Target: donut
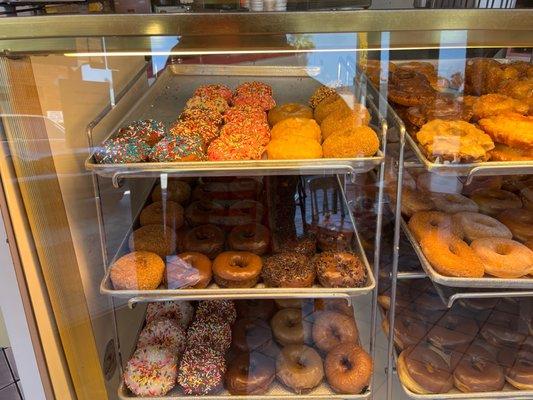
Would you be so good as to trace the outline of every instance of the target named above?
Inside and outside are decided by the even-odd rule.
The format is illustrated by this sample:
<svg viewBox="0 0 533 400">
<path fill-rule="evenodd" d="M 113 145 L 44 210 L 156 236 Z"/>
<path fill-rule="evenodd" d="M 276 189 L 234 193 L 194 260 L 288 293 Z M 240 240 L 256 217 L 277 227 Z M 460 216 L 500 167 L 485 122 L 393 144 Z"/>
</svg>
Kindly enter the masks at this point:
<svg viewBox="0 0 533 400">
<path fill-rule="evenodd" d="M 354 343 L 359 344 L 359 333 L 353 317 L 346 316 L 346 315 L 331 311 L 323 311 L 325 312 L 320 312 L 314 322 L 312 331 L 313 339 L 317 348 L 325 352 L 327 352 L 340 343 Z"/>
<path fill-rule="evenodd" d="M 464 393 L 481 392 L 498 391 L 502 390 L 505 383 L 505 378 L 502 367 L 498 365 L 497 361 L 492 354 L 483 347 L 479 345 L 472 345 L 463 356 L 454 371 L 453 375 L 455 387 Z"/>
<path fill-rule="evenodd" d="M 201 119 L 194 120 L 188 119 L 189 120 L 182 121 L 178 120 L 173 123 L 169 129 L 169 136 L 179 137 L 200 135 L 205 148 L 207 146 L 215 139 L 219 137 L 220 133 L 219 126 L 209 120 Z"/>
<path fill-rule="evenodd" d="M 478 299 L 473 298 L 471 299 L 460 299 L 459 302 L 460 305 L 465 308 L 476 313 L 478 313 L 482 311 L 491 310 L 495 307 L 499 300 L 494 298 Z"/>
<path fill-rule="evenodd" d="M 140 348 L 148 346 L 162 346 L 171 350 L 173 354 L 180 354 L 184 349 L 186 342 L 186 334 L 184 330 L 175 320 L 167 319 L 158 319 L 151 322 L 144 327 L 139 336 L 137 344 L 137 348 Z"/>
<path fill-rule="evenodd" d="M 285 252 L 270 256 L 265 259 L 261 275 L 264 282 L 267 287 L 312 287 L 316 276 L 316 272 L 306 256 L 295 253 Z"/>
<path fill-rule="evenodd" d="M 233 300 L 204 300 L 199 303 L 196 310 L 196 320 L 205 321 L 212 321 L 225 322 L 231 325 L 233 325 L 236 319 L 236 309 Z"/>
<path fill-rule="evenodd" d="M 447 314 L 442 318 L 441 318 L 433 328 L 432 327 L 427 336 L 427 341 L 437 348 L 445 351 L 448 350 L 464 350 L 468 344 L 472 342 L 479 330 L 477 323 L 473 319 L 451 314 Z"/>
<path fill-rule="evenodd" d="M 196 108 L 206 110 L 215 110 L 223 114 L 229 107 L 227 101 L 221 96 L 203 97 L 205 96 L 192 96 L 186 103 L 186 107 L 184 108 L 191 109 Z"/>
<path fill-rule="evenodd" d="M 436 291 L 432 289 L 429 289 L 417 297 L 414 302 L 415 307 L 417 312 L 421 312 L 427 314 L 423 317 L 434 322 L 433 318 L 431 315 L 438 311 L 446 311 L 448 308 Z M 435 317 L 438 319 L 439 317 Z"/>
<path fill-rule="evenodd" d="M 495 148 L 489 152 L 491 161 L 501 161 L 505 162 L 512 161 L 530 161 L 533 157 L 533 149 L 529 148 L 512 147 L 501 143 L 495 143 Z"/>
<path fill-rule="evenodd" d="M 225 99 L 229 103 L 231 101 L 233 94 L 231 90 L 228 86 L 221 84 L 210 84 L 208 85 L 202 85 L 196 88 L 195 92 L 194 92 L 193 96 L 196 96 L 208 98 L 217 98 L 221 97 Z"/>
<path fill-rule="evenodd" d="M 325 86 L 321 86 L 315 90 L 309 101 L 309 104 L 311 108 L 315 109 L 322 101 L 331 96 L 338 96 L 334 88 L 329 87 Z"/>
<path fill-rule="evenodd" d="M 232 360 L 226 373 L 225 386 L 229 393 L 233 395 L 258 395 L 265 394 L 268 390 L 275 378 L 275 361 L 269 357 L 257 352 L 243 353 Z"/>
<path fill-rule="evenodd" d="M 159 346 L 149 346 L 138 348 L 127 363 L 124 372 L 124 382 L 128 389 L 136 396 L 144 397 L 159 396 L 163 396 L 169 392 L 175 385 L 177 374 L 176 358 L 169 349 Z"/>
<path fill-rule="evenodd" d="M 529 209 L 527 210 L 533 211 L 533 187 L 528 187 L 526 188 L 525 188 L 520 191 L 520 195 L 524 208 Z"/>
<path fill-rule="evenodd" d="M 317 240 L 315 235 L 304 235 L 304 236 L 293 238 L 286 240 L 281 241 L 276 245 L 275 252 L 292 252 L 304 255 L 308 257 L 312 257 L 316 252 Z"/>
<path fill-rule="evenodd" d="M 279 122 L 272 128 L 271 135 L 271 140 L 280 139 L 289 139 L 294 136 L 300 137 L 317 141 L 321 144 L 322 140 L 321 129 L 315 120 L 307 118 L 288 118 Z"/>
<path fill-rule="evenodd" d="M 276 313 L 270 322 L 273 335 L 277 342 L 284 346 L 291 344 L 308 344 L 312 343 L 312 328 L 311 324 L 303 319 L 303 314 L 302 309 L 294 308 L 284 308 Z"/>
<path fill-rule="evenodd" d="M 302 309 L 305 304 L 307 304 L 307 303 L 306 299 L 275 299 L 274 301 L 277 307 L 281 309 L 286 308 L 295 308 Z"/>
<path fill-rule="evenodd" d="M 180 360 L 177 382 L 185 394 L 190 395 L 205 395 L 218 392 L 223 388 L 223 383 L 226 367 L 224 355 L 204 345 L 187 349 Z"/>
<path fill-rule="evenodd" d="M 197 252 L 206 255 L 208 258 L 213 259 L 223 251 L 225 240 L 225 235 L 223 230 L 214 225 L 208 224 L 198 226 L 188 231 L 183 238 L 181 245 L 182 249 L 187 252 Z"/>
<path fill-rule="evenodd" d="M 484 267 L 483 263 L 476 253 L 462 240 L 458 237 L 454 235 L 441 235 L 437 233 L 429 233 L 423 237 L 420 243 L 423 253 L 436 271 L 441 274 L 446 276 L 480 278 L 484 275 Z"/>
<path fill-rule="evenodd" d="M 371 117 L 368 111 L 364 105 L 358 103 L 351 109 L 347 109 L 341 108 L 330 113 L 322 122 L 320 126 L 322 137 L 324 140 L 330 136 L 339 133 L 369 124 Z"/>
<path fill-rule="evenodd" d="M 367 275 L 365 266 L 358 257 L 353 254 L 345 252 L 325 252 L 314 256 L 311 261 L 316 271 L 318 280 L 323 287 L 359 287 L 364 286 L 367 281 Z"/>
<path fill-rule="evenodd" d="M 478 189 L 502 189 L 503 177 L 501 176 L 481 176 L 479 177 L 473 177 L 470 183 L 465 183 L 463 186 L 462 195 L 468 196 Z"/>
<path fill-rule="evenodd" d="M 259 202 L 254 200 L 248 199 L 244 199 L 236 202 L 229 207 L 229 216 L 235 217 L 236 221 L 235 225 L 242 225 L 260 222 L 262 219 L 265 212 L 264 206 Z"/>
<path fill-rule="evenodd" d="M 303 345 L 294 344 L 283 347 L 276 360 L 276 376 L 279 381 L 288 388 L 297 394 L 304 394 L 309 392 L 321 383 L 324 376 L 323 364 L 320 356 L 313 348 Z"/>
<path fill-rule="evenodd" d="M 523 350 L 517 353 L 512 367 L 506 370 L 505 380 L 511 384 L 511 385 L 520 390 L 533 390 L 533 354 L 531 351 Z"/>
<path fill-rule="evenodd" d="M 255 254 L 243 251 L 227 251 L 221 253 L 214 259 L 212 267 L 215 281 L 220 287 L 229 288 L 248 288 L 256 285 L 260 276 L 263 264 L 261 258 Z"/>
<path fill-rule="evenodd" d="M 212 263 L 208 257 L 198 252 L 185 252 L 174 256 L 167 257 L 166 265 L 165 278 L 168 289 L 192 288 L 199 289 L 206 288 L 210 282 L 212 277 Z"/>
<path fill-rule="evenodd" d="M 323 154 L 324 158 L 346 158 L 369 157 L 374 155 L 379 149 L 380 142 L 376 133 L 373 129 L 367 126 L 360 126 L 344 131 L 338 132 L 327 137 L 322 144 Z"/>
<path fill-rule="evenodd" d="M 202 161 L 206 160 L 205 149 L 205 145 L 202 137 L 198 134 L 189 134 L 191 135 L 171 136 L 166 136 L 153 147 L 152 148 L 149 155 L 149 160 L 152 162 L 177 162 L 198 161 Z"/>
<path fill-rule="evenodd" d="M 533 252 L 523 244 L 509 239 L 497 238 L 489 238 L 475 239 L 470 245 L 475 254 L 480 258 L 484 265 L 485 273 L 501 278 L 519 278 L 533 272 Z"/>
<path fill-rule="evenodd" d="M 265 149 L 263 145 L 268 139 L 266 135 L 269 132 L 265 129 L 258 128 L 262 125 L 251 125 L 251 123 L 247 123 L 240 127 L 240 131 L 229 135 L 228 130 L 229 125 L 225 125 L 219 137 L 211 142 L 207 150 L 207 157 L 209 161 L 220 161 L 257 160 L 261 159 Z M 260 129 L 263 131 L 263 135 L 254 135 L 249 133 Z M 235 121 L 232 125 L 236 125 Z"/>
<path fill-rule="evenodd" d="M 276 103 L 274 99 L 271 95 L 264 93 L 240 92 L 234 96 L 233 101 L 234 106 L 251 106 L 260 107 L 263 111 L 268 111 L 275 107 Z"/>
<path fill-rule="evenodd" d="M 257 81 L 251 81 L 249 82 L 245 82 L 239 85 L 235 90 L 234 96 L 237 96 L 241 94 L 248 94 L 248 93 L 260 95 L 262 94 L 267 95 L 272 95 L 273 91 L 271 86 L 265 83 Z"/>
<path fill-rule="evenodd" d="M 435 210 L 435 205 L 432 199 L 428 196 L 422 196 L 416 191 L 407 187 L 402 188 L 402 196 L 401 213 L 409 217 L 417 212 Z"/>
<path fill-rule="evenodd" d="M 532 240 L 529 240 L 523 244 L 528 248 L 533 251 L 533 238 Z"/>
<path fill-rule="evenodd" d="M 522 202 L 516 194 L 503 190 L 479 189 L 472 193 L 470 197 L 473 200 L 477 203 L 481 212 L 491 216 L 495 216 L 501 212 L 509 209 L 522 207 Z"/>
<path fill-rule="evenodd" d="M 163 202 L 157 201 L 147 206 L 141 211 L 140 218 L 140 223 L 142 226 L 147 225 L 165 225 L 177 231 L 184 223 L 184 211 L 182 206 L 176 202 L 170 201 Z"/>
<path fill-rule="evenodd" d="M 472 110 L 474 114 L 474 119 L 477 120 L 495 115 L 504 114 L 508 112 L 516 112 L 522 114 L 527 114 L 529 107 L 527 104 L 521 101 L 502 94 L 490 93 L 479 97 L 472 106 Z"/>
<path fill-rule="evenodd" d="M 266 148 L 268 159 L 307 159 L 322 158 L 322 147 L 318 141 L 301 136 L 294 135 L 280 139 L 274 139 L 268 144 Z"/>
<path fill-rule="evenodd" d="M 239 352 L 249 352 L 253 350 L 260 350 L 268 345 L 272 340 L 272 332 L 268 323 L 263 320 L 255 318 L 245 318 L 237 321 L 233 327 L 232 336 L 232 344 L 234 349 Z"/>
<path fill-rule="evenodd" d="M 416 316 L 409 312 L 404 311 L 397 315 L 395 319 L 394 338 L 394 343 L 398 349 L 403 350 L 407 348 L 418 344 L 430 329 L 430 325 L 420 319 L 420 316 Z M 382 325 L 384 331 L 388 336 L 389 332 L 389 320 L 388 317 L 383 319 Z"/>
<path fill-rule="evenodd" d="M 176 321 L 182 329 L 186 329 L 192 320 L 194 313 L 194 307 L 187 301 L 164 301 L 162 302 L 154 302 L 148 303 L 146 310 L 146 323 L 148 324 L 159 319 L 171 319 Z"/>
<path fill-rule="evenodd" d="M 133 142 L 144 143 L 149 146 L 153 146 L 163 138 L 166 134 L 166 129 L 164 123 L 151 119 L 141 120 L 135 121 L 128 125 L 119 129 L 113 136 L 113 138 L 129 139 Z"/>
<path fill-rule="evenodd" d="M 256 122 L 260 124 L 267 123 L 267 115 L 264 110 L 260 107 L 251 105 L 243 105 L 239 106 L 235 106 L 231 107 L 223 114 L 224 122 L 228 124 L 234 122 L 240 123 L 246 120 Z"/>
<path fill-rule="evenodd" d="M 260 147 L 268 144 L 271 135 L 269 124 L 251 120 L 244 120 L 242 121 L 233 121 L 224 125 L 220 132 L 220 138 L 232 141 L 236 139 L 241 139 L 247 140 L 251 145 L 257 146 L 257 150 L 261 150 Z M 242 146 L 242 140 L 241 141 L 240 140 Z"/>
<path fill-rule="evenodd" d="M 200 200 L 192 202 L 186 209 L 185 212 L 185 216 L 190 225 L 194 226 L 208 224 L 215 220 L 215 217 L 218 217 L 224 215 L 225 211 L 223 206 L 215 201 L 207 200 Z"/>
<path fill-rule="evenodd" d="M 462 237 L 462 228 L 453 220 L 451 216 L 439 211 L 422 211 L 414 214 L 409 220 L 408 225 L 416 240 L 420 242 L 425 236 L 431 234 L 444 236 L 452 234 Z"/>
<path fill-rule="evenodd" d="M 176 254 L 177 240 L 176 232 L 170 227 L 163 225 L 146 225 L 137 229 L 130 234 L 128 242 L 130 251 L 142 251 L 155 253 L 165 260 L 166 255 Z"/>
<path fill-rule="evenodd" d="M 406 349 L 401 352 L 397 362 L 397 371 L 400 379 L 403 385 L 413 392 L 420 394 L 429 394 L 448 393 L 453 387 L 453 378 L 451 369 L 447 361 L 438 353 L 430 347 L 423 343 Z"/>
<path fill-rule="evenodd" d="M 224 322 L 210 321 L 211 322 L 197 320 L 189 326 L 187 333 L 187 348 L 195 348 L 204 345 L 214 350 L 223 354 L 229 349 L 232 341 L 232 333 L 230 325 Z"/>
<path fill-rule="evenodd" d="M 349 305 L 347 301 L 343 299 L 314 299 L 314 305 L 317 310 L 334 311 L 348 316 L 353 318 L 354 313 L 353 306 Z"/>
<path fill-rule="evenodd" d="M 186 182 L 178 180 L 170 180 L 167 182 L 167 186 L 165 190 L 162 189 L 161 184 L 157 184 L 154 188 L 151 194 L 152 201 L 155 202 L 161 201 L 164 199 L 167 201 L 173 201 L 177 203 L 182 204 L 187 203 L 189 199 L 191 194 L 191 190 L 190 185 Z"/>
<path fill-rule="evenodd" d="M 264 226 L 260 224 L 246 224 L 248 225 L 235 226 L 227 237 L 227 243 L 230 249 L 237 251 L 244 251 L 253 253 L 257 255 L 263 255 L 268 249 L 270 242 L 270 231 Z"/>
<path fill-rule="evenodd" d="M 237 311 L 237 315 L 241 318 L 255 318 L 263 320 L 269 320 L 273 316 L 274 312 L 274 301 L 269 299 L 248 299 L 246 300 L 241 300 L 235 301 Z"/>
<path fill-rule="evenodd" d="M 328 382 L 331 387 L 336 393 L 349 394 L 358 394 L 362 392 L 364 388 L 368 388 L 373 371 L 373 361 L 369 354 L 359 346 L 353 343 L 341 343 L 328 352 L 324 362 L 325 375 Z"/>
<path fill-rule="evenodd" d="M 528 328 L 524 322 L 518 316 L 503 312 L 494 311 L 482 327 L 480 331 L 481 336 L 485 341 L 493 346 L 498 347 L 518 348 L 526 339 L 528 335 Z"/>
<path fill-rule="evenodd" d="M 158 288 L 162 281 L 165 268 L 163 260 L 155 253 L 144 251 L 135 251 L 121 257 L 112 264 L 110 268 L 110 278 L 115 290 L 154 290 Z"/>
<path fill-rule="evenodd" d="M 520 241 L 528 241 L 533 239 L 533 211 L 522 208 L 523 209 L 509 209 L 504 211 L 497 216 L 498 220 L 508 227 L 516 239 Z"/>
<path fill-rule="evenodd" d="M 138 163 L 148 161 L 151 151 L 151 147 L 147 144 L 143 142 L 132 141 L 131 139 L 119 138 L 109 138 L 101 145 L 103 146 L 97 148 L 94 154 L 94 157 L 97 163 L 104 164 Z"/>
<path fill-rule="evenodd" d="M 437 193 L 461 193 L 463 186 L 459 180 L 454 176 L 444 176 L 428 172 L 418 175 L 416 182 L 418 189 L 423 191 Z"/>
<path fill-rule="evenodd" d="M 478 213 L 478 207 L 476 203 L 472 200 L 467 197 L 457 193 L 436 193 L 431 195 L 431 198 L 434 203 L 437 210 L 448 213 L 453 214 L 460 212 L 467 212 Z"/>
<path fill-rule="evenodd" d="M 511 231 L 503 224 L 496 219 L 487 215 L 471 212 L 461 212 L 456 214 L 452 217 L 455 223 L 459 225 L 463 233 L 464 240 L 471 241 L 481 238 L 488 237 L 493 237 L 511 239 L 512 235 Z"/>
<path fill-rule="evenodd" d="M 179 119 L 181 121 L 189 121 L 189 120 L 206 122 L 217 127 L 219 127 L 223 122 L 224 118 L 222 114 L 218 110 L 212 109 L 205 109 L 194 108 L 190 109 L 186 109 L 180 114 Z"/>
<path fill-rule="evenodd" d="M 339 109 L 349 110 L 349 107 L 344 99 L 336 93 L 323 99 L 314 109 L 314 118 L 317 122 L 317 123 L 321 124 L 324 119 L 330 114 L 335 111 Z"/>
<path fill-rule="evenodd" d="M 313 110 L 309 107 L 305 105 L 297 103 L 287 103 L 285 104 L 279 105 L 271 109 L 268 113 L 268 121 L 271 126 L 274 126 L 281 121 L 285 120 L 289 118 L 298 118 L 313 119 Z"/>
</svg>

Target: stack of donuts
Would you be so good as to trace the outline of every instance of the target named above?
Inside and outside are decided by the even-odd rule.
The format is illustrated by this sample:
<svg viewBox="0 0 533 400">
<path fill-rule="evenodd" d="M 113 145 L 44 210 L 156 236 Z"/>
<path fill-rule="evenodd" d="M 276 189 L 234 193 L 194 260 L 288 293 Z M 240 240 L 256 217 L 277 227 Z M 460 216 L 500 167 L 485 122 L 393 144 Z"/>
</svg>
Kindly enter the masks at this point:
<svg viewBox="0 0 533 400">
<path fill-rule="evenodd" d="M 467 393 L 480 392 L 495 392 L 514 389 L 529 390 L 533 389 L 533 372 L 531 365 L 533 358 L 533 326 L 531 322 L 533 302 L 529 299 L 481 299 L 461 300 L 449 309 L 441 302 L 428 280 L 418 280 L 398 286 L 394 335 L 394 342 L 399 355 L 397 363 L 397 370 L 402 384 L 412 391 L 419 394 L 430 394 L 447 393 L 454 390 Z M 387 312 L 390 306 L 390 297 L 385 293 L 378 297 L 383 311 Z M 383 321 L 383 328 L 387 334 L 389 330 L 388 316 Z"/>
<path fill-rule="evenodd" d="M 519 278 L 533 274 L 533 211 L 531 204 L 533 181 L 528 178 L 505 178 L 497 177 L 474 180 L 472 184 L 465 186 L 454 176 L 444 176 L 425 172 L 416 176 L 406 173 L 402 202 L 402 213 L 409 218 L 408 226 L 432 267 L 439 273 L 446 276 L 479 278 L 487 275 L 500 278 Z"/>
</svg>

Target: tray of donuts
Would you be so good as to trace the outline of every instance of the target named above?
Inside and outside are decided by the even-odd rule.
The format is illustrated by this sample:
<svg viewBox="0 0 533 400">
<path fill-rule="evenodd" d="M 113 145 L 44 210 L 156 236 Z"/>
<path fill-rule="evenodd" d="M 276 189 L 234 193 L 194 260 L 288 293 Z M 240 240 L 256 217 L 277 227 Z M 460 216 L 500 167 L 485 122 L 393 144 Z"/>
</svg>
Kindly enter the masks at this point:
<svg viewBox="0 0 533 400">
<path fill-rule="evenodd" d="M 457 398 L 469 399 L 476 398 L 531 398 L 533 394 L 531 362 L 533 358 L 533 339 L 531 327 L 531 313 L 533 304 L 530 299 L 462 299 L 448 310 L 437 297 L 426 280 L 419 280 L 399 286 L 397 294 L 394 340 L 396 351 L 396 368 L 401 383 L 406 393 L 413 398 L 432 398 L 436 399 Z M 390 305 L 390 298 L 385 294 L 380 297 L 380 304 L 385 313 Z M 389 329 L 388 319 L 384 318 L 382 324 L 386 333 Z"/>
<path fill-rule="evenodd" d="M 402 201 L 402 228 L 420 259 L 423 268 L 432 280 L 445 286 L 491 288 L 510 288 L 533 289 L 533 211 L 531 204 L 533 180 L 527 176 L 501 177 L 503 176 L 475 178 L 471 184 L 465 185 L 456 177 L 415 170 L 405 171 Z"/>
<path fill-rule="evenodd" d="M 326 399 L 350 399 L 367 398 L 370 394 L 369 384 L 373 371 L 372 358 L 361 345 L 353 309 L 343 300 L 297 299 L 255 300 L 204 300 L 197 303 L 185 301 L 148 302 L 144 325 L 140 331 L 136 346 L 125 366 L 123 378 L 118 391 L 120 399 L 147 397 L 158 399 L 174 399 L 198 396 L 209 399 L 216 399 L 233 397 L 250 399 L 273 398 L 286 399 L 292 397 Z"/>
<path fill-rule="evenodd" d="M 151 197 L 152 202 L 145 206 L 127 238 L 122 243 L 101 284 L 101 293 L 121 298 L 180 296 L 198 300 L 207 296 L 266 297 L 283 297 L 287 295 L 301 297 L 344 297 L 369 293 L 375 286 L 374 278 L 351 217 L 337 213 L 328 213 L 313 221 L 302 220 L 296 210 L 295 195 L 282 194 L 283 188 L 275 183 L 282 177 L 267 178 L 210 178 L 197 181 L 170 180 L 165 190 L 156 184 Z M 287 201 L 283 208 L 278 205 L 283 198 Z M 270 198 L 278 200 L 274 205 Z"/>
</svg>

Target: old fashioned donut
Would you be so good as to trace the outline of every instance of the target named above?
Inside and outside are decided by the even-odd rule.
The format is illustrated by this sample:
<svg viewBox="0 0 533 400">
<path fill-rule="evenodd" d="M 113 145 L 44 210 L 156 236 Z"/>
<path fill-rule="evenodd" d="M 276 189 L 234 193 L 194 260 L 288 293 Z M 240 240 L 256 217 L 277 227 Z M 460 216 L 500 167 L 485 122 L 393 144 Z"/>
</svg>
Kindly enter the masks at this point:
<svg viewBox="0 0 533 400">
<path fill-rule="evenodd" d="M 533 390 L 533 354 L 531 351 L 523 350 L 517 353 L 512 367 L 507 370 L 505 378 L 508 382 L 516 388 L 522 390 Z"/>
<path fill-rule="evenodd" d="M 233 327 L 232 336 L 232 343 L 234 348 L 240 352 L 248 352 L 254 350 L 260 350 L 268 345 L 272 339 L 272 332 L 268 323 L 263 320 L 255 318 L 244 318 L 237 321 Z"/>
<path fill-rule="evenodd" d="M 506 209 L 519 208 L 522 206 L 522 202 L 516 194 L 503 190 L 494 190 L 478 189 L 469 197 L 477 203 L 481 212 L 488 215 L 495 216 Z"/>
<path fill-rule="evenodd" d="M 459 180 L 454 176 L 444 176 L 428 172 L 420 174 L 417 178 L 417 188 L 424 191 L 428 192 L 439 193 L 461 193 L 463 186 Z"/>
<path fill-rule="evenodd" d="M 224 207 L 220 204 L 214 201 L 208 200 L 200 200 L 192 202 L 186 209 L 185 212 L 185 216 L 188 222 L 193 226 L 194 226 L 212 223 L 218 218 L 224 215 L 225 211 Z"/>
<path fill-rule="evenodd" d="M 313 348 L 303 345 L 288 345 L 280 352 L 276 360 L 276 376 L 278 380 L 295 393 L 300 394 L 308 393 L 313 389 L 320 384 L 324 376 L 323 364 L 320 356 Z"/>
<path fill-rule="evenodd" d="M 202 321 L 209 322 L 211 321 L 228 323 L 230 325 L 234 325 L 237 315 L 235 306 L 233 300 L 204 300 L 199 303 L 196 310 L 195 319 L 197 321 Z"/>
<path fill-rule="evenodd" d="M 463 232 L 463 238 L 468 241 L 472 241 L 480 238 L 489 237 L 496 237 L 510 239 L 512 238 L 511 231 L 503 224 L 493 217 L 475 212 L 460 212 L 453 215 L 453 219 L 461 228 Z"/>
<path fill-rule="evenodd" d="M 312 341 L 312 325 L 303 319 L 303 314 L 302 309 L 294 308 L 284 308 L 276 313 L 272 319 L 271 322 L 272 331 L 275 339 L 282 345 L 295 344 L 310 344 Z"/>
<path fill-rule="evenodd" d="M 459 350 L 463 349 L 472 342 L 479 330 L 477 323 L 473 319 L 451 314 L 447 314 L 437 322 L 437 323 L 429 332 L 427 336 L 427 341 L 437 348 L 444 350 Z"/>
<path fill-rule="evenodd" d="M 437 210 L 448 213 L 453 214 L 460 212 L 471 212 L 475 213 L 478 211 L 478 207 L 476 203 L 472 200 L 465 196 L 457 193 L 436 193 L 431 195 L 431 198 L 433 201 Z"/>
<path fill-rule="evenodd" d="M 194 307 L 187 301 L 165 301 L 161 302 L 154 302 L 148 303 L 146 310 L 146 315 L 145 319 L 147 324 L 159 319 L 171 319 L 176 321 L 183 329 L 187 328 L 192 320 L 194 313 Z"/>
<path fill-rule="evenodd" d="M 424 254 L 435 269 L 439 273 L 446 276 L 459 277 L 476 277 L 481 278 L 484 274 L 484 264 L 474 251 L 465 242 L 455 235 L 449 235 L 445 236 L 437 233 L 431 233 L 424 236 L 421 241 L 421 247 Z"/>
<path fill-rule="evenodd" d="M 137 348 L 157 345 L 170 349 L 175 354 L 181 354 L 185 347 L 186 341 L 186 332 L 175 320 L 167 319 L 158 319 L 151 322 L 144 327 L 139 336 L 137 344 Z"/>
<path fill-rule="evenodd" d="M 208 258 L 213 259 L 224 250 L 225 236 L 224 231 L 215 225 L 208 224 L 206 225 L 201 225 L 191 229 L 185 235 L 182 241 L 181 245 L 184 251 L 201 253 L 207 256 Z"/>
<path fill-rule="evenodd" d="M 353 317 L 349 317 L 343 314 L 331 311 L 325 311 L 319 313 L 314 322 L 312 331 L 314 340 L 316 347 L 323 351 L 327 352 L 336 346 L 341 343 L 354 343 L 359 344 L 359 333 Z"/>
<path fill-rule="evenodd" d="M 140 223 L 142 226 L 147 225 L 165 225 L 177 231 L 184 223 L 184 211 L 182 206 L 178 203 L 171 201 L 161 202 L 160 200 L 149 205 L 142 210 L 140 216 Z"/>
<path fill-rule="evenodd" d="M 468 196 L 478 189 L 502 189 L 503 177 L 501 176 L 480 176 L 478 177 L 474 177 L 470 183 L 466 183 L 463 185 L 463 189 L 462 193 L 467 196 Z"/>
<path fill-rule="evenodd" d="M 265 259 L 261 276 L 266 285 L 270 287 L 311 287 L 316 277 L 316 273 L 307 256 L 295 253 L 285 252 L 270 256 Z"/>
<path fill-rule="evenodd" d="M 235 226 L 227 237 L 227 243 L 230 249 L 237 251 L 247 251 L 259 255 L 263 255 L 268 249 L 270 242 L 270 231 L 264 225 L 258 224 L 245 224 L 247 225 Z"/>
<path fill-rule="evenodd" d="M 509 239 L 497 238 L 483 238 L 472 241 L 471 247 L 474 252 L 482 261 L 485 269 L 485 273 L 502 278 L 518 278 L 526 275 L 533 271 L 533 252 L 521 243 Z"/>
<path fill-rule="evenodd" d="M 208 257 L 198 252 L 186 252 L 173 256 L 167 257 L 165 275 L 165 280 L 167 284 L 167 288 L 172 289 L 185 288 L 192 287 L 196 289 L 201 289 L 207 287 L 212 278 L 212 263 Z"/>
<path fill-rule="evenodd" d="M 430 196 L 421 196 L 417 191 L 407 187 L 402 188 L 402 196 L 401 213 L 409 217 L 417 212 L 424 211 L 430 211 L 435 209 L 435 205 Z"/>
<path fill-rule="evenodd" d="M 161 184 L 157 184 L 154 188 L 151 195 L 152 201 L 156 202 L 164 199 L 168 201 L 172 201 L 176 202 L 180 204 L 184 204 L 188 202 L 191 194 L 191 189 L 190 185 L 186 182 L 179 180 L 168 180 L 166 190 L 162 190 Z"/>
<path fill-rule="evenodd" d="M 241 354 L 231 361 L 226 373 L 225 382 L 226 389 L 233 395 L 260 395 L 266 393 L 269 387 L 275 379 L 275 363 L 273 359 L 257 352 L 246 352 Z"/>
<path fill-rule="evenodd" d="M 403 350 L 398 358 L 397 367 L 398 374 L 402 383 L 410 390 L 419 394 L 427 394 L 448 393 L 453 387 L 453 378 L 451 368 L 445 359 L 438 353 L 429 346 L 422 344 Z"/>
<path fill-rule="evenodd" d="M 249 252 L 239 251 L 227 251 L 218 255 L 213 262 L 213 272 L 215 281 L 220 287 L 239 288 L 243 288 L 252 287 L 256 285 L 260 276 L 263 264 L 261 258 L 255 254 Z"/>
<path fill-rule="evenodd" d="M 121 257 L 112 264 L 110 268 L 110 278 L 116 290 L 153 290 L 158 288 L 162 281 L 165 268 L 163 260 L 155 253 L 144 251 L 134 251 Z"/>
<path fill-rule="evenodd" d="M 367 275 L 365 266 L 356 255 L 345 252 L 325 252 L 320 254 L 315 255 L 311 261 L 317 273 L 318 280 L 323 287 L 361 287 L 367 282 Z"/>
<path fill-rule="evenodd" d="M 313 118 L 313 110 L 309 107 L 305 105 L 297 103 L 288 103 L 279 105 L 271 109 L 268 113 L 268 121 L 271 126 L 275 126 L 279 122 L 286 119 L 296 117 L 301 118 L 305 118 L 309 119 Z"/>
<path fill-rule="evenodd" d="M 238 316 L 241 318 L 255 318 L 265 320 L 269 320 L 274 313 L 274 301 L 269 299 L 247 299 L 245 300 L 241 300 L 235 301 Z"/>
<path fill-rule="evenodd" d="M 453 374 L 454 382 L 455 387 L 465 393 L 478 392 L 501 391 L 505 383 L 505 378 L 502 367 L 498 363 L 494 356 L 482 346 L 478 345 L 471 345 L 468 349 L 456 367 Z"/>
<path fill-rule="evenodd" d="M 170 227 L 163 225 L 145 225 L 133 231 L 129 238 L 128 243 L 130 251 L 142 251 L 155 253 L 164 259 L 168 255 L 175 254 L 177 245 L 177 236 L 175 231 Z"/>
<path fill-rule="evenodd" d="M 462 231 L 459 225 L 455 223 L 450 215 L 437 211 L 422 211 L 414 214 L 409 220 L 408 225 L 415 238 L 420 242 L 426 235 L 431 234 L 444 236 L 453 234 L 461 238 L 462 234 Z"/>
<path fill-rule="evenodd" d="M 498 220 L 507 226 L 511 231 L 513 236 L 520 241 L 528 241 L 533 239 L 533 210 L 523 209 L 509 209 L 504 211 L 497 216 Z"/>
<path fill-rule="evenodd" d="M 372 375 L 373 367 L 372 359 L 368 353 L 359 346 L 353 343 L 341 343 L 329 351 L 324 362 L 324 366 L 326 378 L 329 384 L 335 392 L 346 394 L 357 394 L 362 392 L 364 388 L 368 386 Z"/>
<path fill-rule="evenodd" d="M 403 350 L 409 347 L 417 345 L 427 333 L 431 326 L 410 312 L 402 312 L 395 318 L 394 341 L 395 344 L 398 349 Z M 383 319 L 382 325 L 384 331 L 388 336 L 389 332 L 389 320 L 388 317 Z"/>
</svg>

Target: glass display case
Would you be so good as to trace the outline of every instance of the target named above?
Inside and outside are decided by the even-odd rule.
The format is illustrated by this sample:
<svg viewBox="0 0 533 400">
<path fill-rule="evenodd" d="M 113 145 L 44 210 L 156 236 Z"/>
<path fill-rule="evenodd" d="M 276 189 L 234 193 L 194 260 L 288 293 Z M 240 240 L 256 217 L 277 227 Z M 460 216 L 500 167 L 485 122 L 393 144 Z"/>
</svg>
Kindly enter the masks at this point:
<svg viewBox="0 0 533 400">
<path fill-rule="evenodd" d="M 532 222 L 533 122 L 533 12 L 526 10 L 371 10 L 336 12 L 67 16 L 12 19 L 0 25 L 2 100 L 2 209 L 21 295 L 28 298 L 26 317 L 35 326 L 34 345 L 47 398 L 74 399 L 176 399 L 189 397 L 262 399 L 457 398 L 533 398 L 530 379 L 533 280 Z M 399 384 L 404 394 L 392 391 Z"/>
</svg>

